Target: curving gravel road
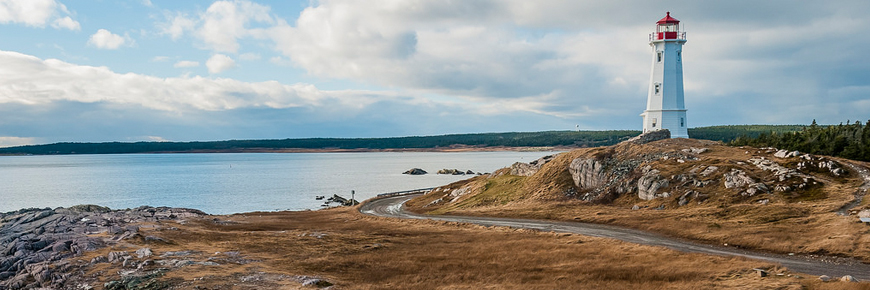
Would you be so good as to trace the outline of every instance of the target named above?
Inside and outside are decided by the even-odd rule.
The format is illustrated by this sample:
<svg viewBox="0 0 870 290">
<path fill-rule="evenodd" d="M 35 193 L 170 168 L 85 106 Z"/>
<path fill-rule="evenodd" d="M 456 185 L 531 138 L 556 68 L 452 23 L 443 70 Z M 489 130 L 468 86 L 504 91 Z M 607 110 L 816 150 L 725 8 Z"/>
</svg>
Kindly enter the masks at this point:
<svg viewBox="0 0 870 290">
<path fill-rule="evenodd" d="M 371 200 L 363 204 L 359 209 L 361 213 L 376 216 L 410 219 L 423 219 L 469 223 L 490 226 L 501 226 L 578 234 L 597 237 L 611 238 L 639 244 L 665 247 L 683 252 L 700 253 L 724 256 L 737 256 L 781 264 L 792 271 L 815 275 L 827 275 L 833 277 L 850 275 L 862 281 L 870 281 L 870 265 L 848 259 L 832 258 L 822 258 L 799 256 L 792 256 L 748 251 L 736 248 L 701 244 L 636 230 L 613 226 L 587 223 L 509 218 L 454 216 L 428 215 L 421 215 L 405 211 L 402 206 L 406 201 L 421 194 L 416 194 Z"/>
</svg>

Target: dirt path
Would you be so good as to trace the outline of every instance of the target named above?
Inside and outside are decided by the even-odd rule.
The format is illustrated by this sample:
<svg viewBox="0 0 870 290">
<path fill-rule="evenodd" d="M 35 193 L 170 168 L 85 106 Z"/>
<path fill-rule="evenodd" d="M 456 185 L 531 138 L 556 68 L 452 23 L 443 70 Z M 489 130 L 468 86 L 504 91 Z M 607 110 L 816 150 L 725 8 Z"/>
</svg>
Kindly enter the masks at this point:
<svg viewBox="0 0 870 290">
<path fill-rule="evenodd" d="M 855 194 L 855 199 L 851 202 L 845 205 L 839 209 L 837 213 L 842 216 L 846 216 L 849 215 L 849 211 L 855 207 L 861 204 L 864 197 L 870 189 L 870 172 L 867 168 L 862 166 L 849 163 L 843 163 L 845 164 L 857 172 L 864 181 Z"/>
<path fill-rule="evenodd" d="M 826 275 L 835 277 L 850 275 L 862 281 L 870 280 L 870 265 L 861 263 L 846 259 L 813 259 L 808 257 L 783 255 L 755 252 L 729 247 L 707 245 L 666 237 L 651 233 L 614 226 L 574 222 L 505 218 L 456 216 L 424 215 L 415 214 L 404 210 L 403 205 L 406 201 L 419 195 L 409 195 L 367 201 L 360 208 L 360 212 L 369 215 L 410 219 L 425 219 L 478 224 L 488 226 L 500 226 L 548 231 L 572 233 L 597 237 L 611 238 L 638 244 L 667 247 L 678 251 L 700 253 L 724 256 L 737 256 L 781 264 L 793 271 L 815 275 Z"/>
</svg>

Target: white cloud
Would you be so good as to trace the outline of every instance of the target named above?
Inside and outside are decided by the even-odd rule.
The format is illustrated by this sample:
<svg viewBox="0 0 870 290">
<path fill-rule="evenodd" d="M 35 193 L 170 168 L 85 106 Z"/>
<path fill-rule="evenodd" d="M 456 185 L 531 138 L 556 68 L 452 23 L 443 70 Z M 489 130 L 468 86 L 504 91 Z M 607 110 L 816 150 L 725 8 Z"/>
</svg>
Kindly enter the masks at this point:
<svg viewBox="0 0 870 290">
<path fill-rule="evenodd" d="M 0 51 L 0 80 L 0 104 L 14 104 L 43 105 L 61 101 L 92 103 L 102 102 L 120 104 L 133 104 L 148 108 L 167 111 L 208 110 L 227 110 L 248 107 L 262 107 L 283 108 L 317 104 L 330 98 L 311 85 L 302 84 L 292 85 L 283 85 L 274 81 L 255 83 L 248 83 L 230 79 L 209 79 L 201 77 L 179 78 L 161 78 L 130 73 L 124 74 L 115 73 L 105 67 L 81 66 L 54 59 L 41 60 L 35 57 L 14 52 Z"/>
<path fill-rule="evenodd" d="M 221 54 L 215 54 L 207 60 L 206 65 L 208 69 L 209 73 L 215 74 L 220 73 L 229 69 L 236 67 L 236 64 L 234 60 L 228 56 Z"/>
<path fill-rule="evenodd" d="M 105 29 L 100 29 L 88 39 L 88 44 L 89 44 L 98 48 L 103 49 L 108 49 L 112 50 L 117 49 L 121 46 L 132 41 L 127 37 L 121 36 L 113 33 Z"/>
<path fill-rule="evenodd" d="M 142 0 L 142 5 L 149 7 L 153 7 L 153 2 L 152 4 L 151 0 Z"/>
<path fill-rule="evenodd" d="M 201 17 L 202 24 L 197 31 L 198 35 L 210 49 L 221 52 L 237 52 L 239 48 L 238 39 L 245 37 L 249 35 L 248 26 L 251 22 L 259 22 L 270 23 L 273 21 L 269 13 L 269 7 L 247 1 L 217 1 L 212 4 Z"/>
<path fill-rule="evenodd" d="M 164 62 L 169 60 L 170 58 L 167 56 L 156 56 L 151 59 L 152 62 Z"/>
<path fill-rule="evenodd" d="M 239 59 L 247 61 L 261 60 L 261 56 L 258 54 L 254 53 L 244 53 L 240 55 L 239 54 Z"/>
<path fill-rule="evenodd" d="M 189 16 L 182 13 L 166 14 L 167 21 L 159 25 L 164 35 L 169 35 L 172 39 L 177 40 L 186 33 L 192 32 L 201 43 L 202 47 L 218 52 L 228 52 L 235 53 L 241 48 L 237 40 L 252 36 L 255 24 L 271 24 L 275 22 L 270 13 L 270 7 L 243 0 L 234 1 L 217 1 L 213 3 L 204 11 L 195 16 Z"/>
<path fill-rule="evenodd" d="M 174 40 L 177 40 L 183 36 L 186 32 L 194 29 L 196 25 L 196 22 L 185 15 L 181 13 L 178 13 L 174 15 L 167 14 L 166 17 L 171 19 L 166 23 L 162 23 L 158 25 L 161 29 L 163 34 L 168 35 Z"/>
<path fill-rule="evenodd" d="M 146 136 L 146 138 L 144 138 L 148 141 L 155 142 L 170 142 L 170 140 L 164 138 L 159 136 Z"/>
<path fill-rule="evenodd" d="M 288 59 L 286 59 L 280 56 L 274 56 L 276 57 L 271 57 L 269 60 L 270 63 L 281 66 L 291 66 L 292 64 L 292 62 Z"/>
<path fill-rule="evenodd" d="M 54 0 L 0 0 L 0 23 L 20 23 L 28 26 L 39 27 L 44 27 L 50 23 L 53 28 L 63 28 L 71 30 L 80 30 L 80 24 L 68 16 L 61 17 L 61 15 L 69 15 L 70 13 L 64 5 Z"/>
<path fill-rule="evenodd" d="M 173 66 L 173 67 L 178 68 L 184 68 L 197 67 L 200 65 L 199 62 L 193 61 L 177 61 Z"/>
<path fill-rule="evenodd" d="M 0 148 L 20 146 L 37 144 L 37 139 L 28 137 L 18 137 L 0 136 Z"/>
<path fill-rule="evenodd" d="M 52 23 L 52 27 L 57 28 L 64 28 L 69 30 L 73 30 L 77 31 L 81 29 L 80 23 L 67 16 L 66 17 L 58 18 Z"/>
</svg>

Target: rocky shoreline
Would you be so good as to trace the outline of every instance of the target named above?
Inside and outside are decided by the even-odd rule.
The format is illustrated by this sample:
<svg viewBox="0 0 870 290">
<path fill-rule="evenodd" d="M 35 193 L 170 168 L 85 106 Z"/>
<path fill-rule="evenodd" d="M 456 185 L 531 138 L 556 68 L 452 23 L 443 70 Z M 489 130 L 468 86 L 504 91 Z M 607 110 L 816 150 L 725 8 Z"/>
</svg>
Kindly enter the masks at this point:
<svg viewBox="0 0 870 290">
<path fill-rule="evenodd" d="M 143 206 L 135 209 L 116 210 L 94 205 L 80 205 L 67 208 L 24 209 L 0 214 L 0 289 L 28 289 L 39 288 L 62 289 L 91 289 L 89 278 L 74 273 L 84 273 L 83 268 L 106 262 L 121 262 L 127 268 L 139 269 L 156 263 L 149 259 L 151 252 L 149 248 L 141 248 L 135 251 L 136 259 L 125 252 L 113 252 L 106 256 L 97 257 L 88 262 L 79 263 L 72 261 L 71 257 L 79 257 L 88 252 L 111 246 L 131 240 L 147 243 L 167 243 L 161 237 L 140 234 L 140 225 L 144 223 L 159 223 L 163 221 L 183 222 L 187 219 L 208 216 L 204 212 L 193 209 Z M 110 288 L 108 283 L 103 287 Z"/>
</svg>

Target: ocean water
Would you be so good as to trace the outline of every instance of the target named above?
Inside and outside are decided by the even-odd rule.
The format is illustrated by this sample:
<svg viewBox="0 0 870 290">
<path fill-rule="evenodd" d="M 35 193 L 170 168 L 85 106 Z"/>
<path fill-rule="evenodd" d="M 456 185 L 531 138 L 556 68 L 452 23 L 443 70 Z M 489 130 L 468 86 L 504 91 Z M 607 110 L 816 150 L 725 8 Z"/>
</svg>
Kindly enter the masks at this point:
<svg viewBox="0 0 870 290">
<path fill-rule="evenodd" d="M 72 155 L 50 156 L 0 156 L 0 213 L 30 207 L 66 207 L 79 204 L 95 204 L 118 209 L 137 207 L 143 205 L 196 208 L 212 214 L 224 214 L 255 211 L 319 209 L 324 202 L 315 200 L 316 195 L 330 196 L 337 194 L 349 198 L 352 190 L 356 193 L 356 199 L 361 201 L 381 193 L 439 186 L 470 177 L 434 174 L 441 168 L 450 168 L 480 172 L 491 172 L 516 162 L 528 162 L 556 152 L 392 152 L 388 153 L 274 153 L 171 154 Z M 425 169 L 430 174 L 418 176 L 402 175 L 404 171 L 415 167 Z"/>
</svg>

